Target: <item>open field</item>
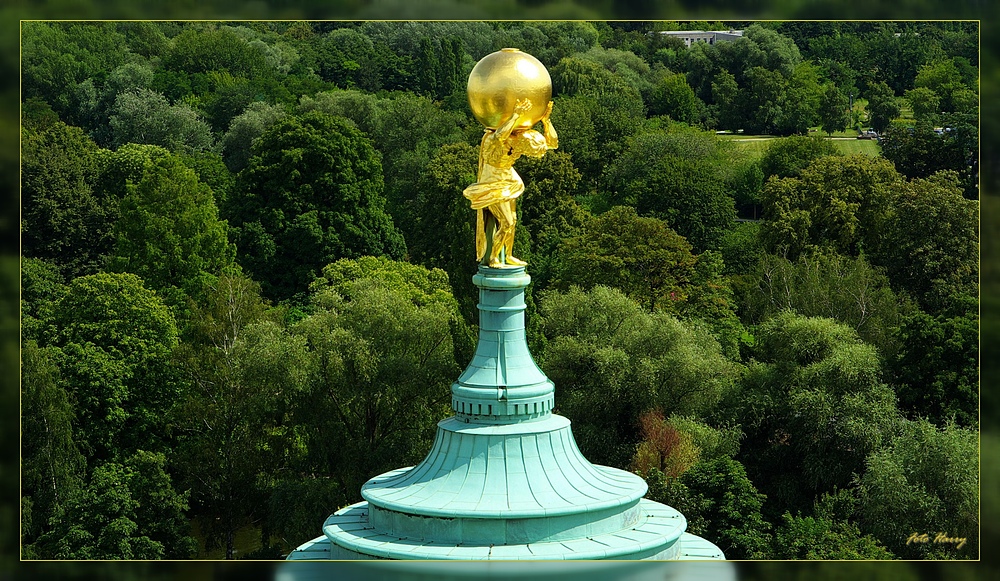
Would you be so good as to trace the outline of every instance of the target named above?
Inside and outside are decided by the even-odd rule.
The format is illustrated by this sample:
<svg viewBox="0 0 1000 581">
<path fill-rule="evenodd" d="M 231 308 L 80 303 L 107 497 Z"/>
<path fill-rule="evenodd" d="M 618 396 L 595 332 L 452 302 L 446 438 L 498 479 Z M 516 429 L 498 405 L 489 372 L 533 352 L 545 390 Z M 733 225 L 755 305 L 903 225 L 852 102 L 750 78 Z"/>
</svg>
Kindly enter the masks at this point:
<svg viewBox="0 0 1000 581">
<path fill-rule="evenodd" d="M 742 151 L 752 157 L 758 157 L 762 156 L 770 142 L 775 139 L 783 139 L 779 137 L 762 136 L 728 135 L 719 135 L 720 138 L 735 142 L 737 147 Z M 832 140 L 835 147 L 844 155 L 861 154 L 872 156 L 877 156 L 881 153 L 878 143 L 874 140 L 860 140 L 853 138 L 834 138 Z"/>
<path fill-rule="evenodd" d="M 846 155 L 855 154 L 864 154 L 874 157 L 880 155 L 880 147 L 876 140 L 867 140 L 850 139 L 846 140 L 834 140 L 834 144 L 840 152 Z"/>
</svg>

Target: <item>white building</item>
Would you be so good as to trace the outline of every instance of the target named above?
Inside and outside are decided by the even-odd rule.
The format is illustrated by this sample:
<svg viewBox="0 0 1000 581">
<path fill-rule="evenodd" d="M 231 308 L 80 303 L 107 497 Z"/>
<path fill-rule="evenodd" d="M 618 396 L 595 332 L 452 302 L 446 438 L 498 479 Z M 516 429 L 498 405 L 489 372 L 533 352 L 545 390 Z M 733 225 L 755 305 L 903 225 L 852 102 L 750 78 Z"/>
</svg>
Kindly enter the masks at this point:
<svg viewBox="0 0 1000 581">
<path fill-rule="evenodd" d="M 735 40 L 743 36 L 743 31 L 730 29 L 726 31 L 660 31 L 660 34 L 677 38 L 683 41 L 688 48 L 694 43 L 699 42 L 706 42 L 709 44 L 715 44 L 716 42 L 731 41 Z"/>
</svg>

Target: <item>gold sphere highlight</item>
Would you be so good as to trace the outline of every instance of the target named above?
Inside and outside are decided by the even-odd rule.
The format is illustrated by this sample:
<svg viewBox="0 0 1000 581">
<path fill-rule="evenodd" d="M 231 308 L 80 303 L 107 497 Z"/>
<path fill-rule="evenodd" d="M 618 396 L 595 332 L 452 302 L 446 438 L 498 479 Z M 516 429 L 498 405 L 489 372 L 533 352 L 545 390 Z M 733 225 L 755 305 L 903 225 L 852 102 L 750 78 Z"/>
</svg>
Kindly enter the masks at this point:
<svg viewBox="0 0 1000 581">
<path fill-rule="evenodd" d="M 534 57 L 517 49 L 506 48 L 483 57 L 476 65 L 469 76 L 467 90 L 470 107 L 475 118 L 487 128 L 496 129 L 513 114 L 514 106 L 517 100 L 528 98 L 533 106 L 516 129 L 528 129 L 540 121 L 551 98 L 552 92 L 551 78 L 543 64 Z"/>
</svg>

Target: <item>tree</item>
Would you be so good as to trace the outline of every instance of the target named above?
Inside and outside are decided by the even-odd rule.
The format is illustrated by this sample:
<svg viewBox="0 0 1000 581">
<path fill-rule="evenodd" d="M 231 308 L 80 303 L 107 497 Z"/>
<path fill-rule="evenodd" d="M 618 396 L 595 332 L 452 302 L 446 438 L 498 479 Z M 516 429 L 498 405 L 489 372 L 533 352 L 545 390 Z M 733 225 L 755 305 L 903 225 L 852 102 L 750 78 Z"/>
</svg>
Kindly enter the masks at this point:
<svg viewBox="0 0 1000 581">
<path fill-rule="evenodd" d="M 129 53 L 124 35 L 115 30 L 115 23 L 93 22 L 25 22 L 22 27 L 23 83 L 25 98 L 38 97 L 49 103 L 62 119 L 73 125 L 81 125 L 85 118 L 79 113 L 81 92 L 78 87 L 92 78 L 103 78 L 106 74 L 124 63 Z M 91 81 L 90 90 L 94 88 Z"/>
<path fill-rule="evenodd" d="M 745 86 L 741 86 L 741 90 L 737 95 L 737 107 L 744 115 L 742 126 L 748 133 L 759 134 L 786 134 L 780 126 L 786 113 L 783 106 L 786 101 L 785 93 L 788 87 L 788 79 L 778 71 L 756 66 L 746 72 Z"/>
<path fill-rule="evenodd" d="M 634 471 L 649 481 L 652 487 L 670 483 L 670 479 L 678 478 L 698 462 L 714 460 L 720 457 L 732 458 L 739 450 L 740 428 L 727 428 L 717 429 L 691 417 L 673 415 L 667 420 L 658 409 L 641 414 L 639 419 L 642 440 L 637 447 L 631 466 Z"/>
<path fill-rule="evenodd" d="M 127 192 L 120 204 L 121 216 L 114 229 L 116 244 L 108 262 L 108 269 L 115 272 L 130 272 L 141 277 L 147 286 L 158 291 L 169 305 L 176 309 L 186 309 L 187 298 L 200 298 L 204 281 L 235 271 L 235 249 L 228 239 L 226 223 L 218 219 L 217 210 L 211 190 L 177 157 L 157 148 L 126 146 L 115 152 L 112 163 L 120 166 L 139 165 L 135 181 L 127 185 Z"/>
<path fill-rule="evenodd" d="M 187 27 L 172 39 L 171 50 L 163 61 L 167 69 L 189 73 L 205 73 L 215 71 L 225 71 L 235 77 L 251 78 L 269 74 L 269 67 L 264 54 L 259 47 L 241 36 L 238 32 L 231 27 L 209 24 L 196 27 Z"/>
<path fill-rule="evenodd" d="M 450 385 L 459 372 L 455 351 L 471 358 L 471 336 L 460 316 L 444 272 L 368 256 L 358 260 L 342 260 L 328 266 L 310 290 L 314 313 L 296 325 L 292 332 L 307 342 L 313 369 L 309 389 L 297 407 L 298 425 L 308 426 L 305 435 L 314 470 L 333 477 L 347 494 L 355 494 L 364 481 L 384 471 L 420 461 L 429 449 L 437 422 L 450 411 Z"/>
<path fill-rule="evenodd" d="M 291 335 L 266 315 L 258 284 L 244 277 L 222 276 L 207 289 L 205 302 L 193 308 L 190 342 L 183 344 L 177 356 L 185 381 L 175 418 L 179 433 L 176 461 L 192 494 L 193 512 L 200 516 L 208 546 L 224 546 L 226 559 L 235 557 L 235 532 L 244 526 L 266 517 L 266 491 L 271 480 L 292 467 L 296 436 L 285 419 L 286 410 L 301 398 L 311 369 L 303 338 Z"/>
<path fill-rule="evenodd" d="M 349 88 L 358 87 L 366 91 L 374 92 L 381 88 L 381 76 L 376 60 L 376 52 L 374 43 L 367 35 L 353 28 L 338 28 L 327 33 L 322 41 L 322 57 L 319 62 L 318 72 L 323 79 L 337 83 L 339 87 Z"/>
<path fill-rule="evenodd" d="M 841 89 L 832 83 L 828 83 L 823 91 L 821 100 L 819 106 L 819 112 L 821 128 L 830 135 L 835 132 L 843 131 L 850 124 L 849 105 L 848 99 Z"/>
<path fill-rule="evenodd" d="M 753 559 L 768 558 L 771 542 L 770 525 L 760 514 L 766 496 L 760 493 L 748 477 L 745 469 L 741 463 L 727 456 L 720 456 L 715 459 L 699 462 L 677 479 L 665 485 L 655 486 L 650 496 L 654 500 L 666 503 L 682 512 L 688 520 L 688 532 L 712 539 L 729 559 Z"/>
<path fill-rule="evenodd" d="M 285 300 L 303 292 L 323 266 L 339 258 L 382 254 L 401 258 L 405 248 L 402 238 L 385 211 L 381 165 L 371 143 L 345 120 L 317 112 L 310 112 L 298 117 L 285 118 L 268 129 L 253 146 L 250 163 L 238 178 L 239 187 L 228 207 L 227 215 L 237 229 L 236 238 L 240 263 L 261 282 L 266 296 Z"/>
<path fill-rule="evenodd" d="M 772 175 L 779 178 L 798 177 L 802 171 L 816 159 L 826 156 L 839 155 L 838 151 L 831 141 L 819 137 L 805 136 L 792 136 L 780 139 L 774 139 L 769 141 L 760 160 L 760 168 L 765 180 Z"/>
<path fill-rule="evenodd" d="M 222 146 L 225 163 L 229 170 L 235 174 L 240 172 L 249 163 L 250 153 L 254 140 L 261 136 L 267 129 L 285 116 L 284 108 L 279 105 L 271 105 L 261 102 L 253 102 L 245 110 L 231 121 L 229 128 L 222 140 Z"/>
<path fill-rule="evenodd" d="M 737 76 L 737 81 L 742 85 L 741 74 L 749 74 L 751 68 L 758 67 L 778 73 L 787 78 L 791 77 L 795 68 L 802 60 L 800 51 L 792 39 L 758 23 L 754 23 L 744 29 L 742 38 L 732 42 L 714 45 L 718 52 L 721 64 L 729 72 Z"/>
<path fill-rule="evenodd" d="M 698 109 L 695 93 L 688 84 L 683 74 L 677 73 L 666 75 L 659 80 L 651 92 L 648 105 L 649 112 L 653 115 L 666 115 L 677 121 L 685 123 L 692 124 L 697 121 Z"/>
<path fill-rule="evenodd" d="M 764 220 L 761 225 L 761 235 L 767 248 L 793 259 L 804 253 L 825 249 L 854 257 L 863 251 L 873 255 L 879 252 L 883 241 L 882 234 L 887 229 L 893 192 L 901 184 L 901 178 L 887 160 L 858 155 L 820 157 L 800 172 L 799 177 L 768 181 L 763 190 Z"/>
<path fill-rule="evenodd" d="M 23 133 L 21 165 L 22 192 L 22 251 L 25 256 L 50 260 L 57 264 L 64 275 L 72 277 L 95 272 L 110 249 L 113 239 L 110 230 L 117 216 L 117 196 L 106 197 L 94 186 L 104 164 L 103 152 L 78 128 L 57 122 L 37 133 L 27 131 Z"/>
<path fill-rule="evenodd" d="M 866 469 L 860 478 L 858 486 L 860 529 L 871 534 L 901 558 L 944 558 L 975 559 L 978 555 L 979 516 L 978 433 L 973 430 L 949 425 L 939 428 L 924 420 L 905 422 L 901 433 L 888 447 L 874 452 L 867 458 Z M 942 542 L 941 537 L 956 540 Z"/>
<path fill-rule="evenodd" d="M 901 322 L 898 333 L 899 353 L 888 362 L 898 385 L 897 392 L 901 409 L 909 416 L 924 418 L 938 425 L 953 422 L 962 427 L 975 427 L 979 424 L 978 403 L 980 398 L 979 355 L 979 316 L 971 309 L 966 313 L 956 316 L 939 315 L 935 316 L 919 311 L 904 318 Z"/>
<path fill-rule="evenodd" d="M 724 273 L 732 277 L 734 292 L 738 287 L 739 275 L 751 272 L 765 252 L 759 236 L 759 222 L 746 221 L 737 223 L 736 227 L 725 234 L 720 243 L 720 251 L 724 265 Z"/>
<path fill-rule="evenodd" d="M 378 101 L 371 136 L 375 148 L 381 153 L 385 180 L 386 209 L 407 241 L 420 235 L 415 230 L 418 210 L 417 201 L 419 188 L 418 179 L 440 146 L 469 140 L 462 133 L 467 123 L 465 115 L 446 110 L 426 97 L 418 96 L 408 92 L 401 92 Z"/>
<path fill-rule="evenodd" d="M 941 101 L 939 96 L 930 89 L 926 87 L 919 87 L 906 91 L 905 98 L 909 103 L 915 119 L 919 122 L 926 123 L 932 126 L 936 119 L 937 115 L 941 110 Z"/>
<path fill-rule="evenodd" d="M 478 155 L 473 146 L 463 143 L 441 146 L 421 175 L 416 200 L 416 223 L 413 228 L 414 234 L 409 243 L 414 258 L 429 268 L 441 268 L 447 272 L 456 296 L 467 321 L 474 322 L 477 316 L 478 291 L 470 279 L 475 273 L 474 246 L 474 214 L 461 194 L 462 190 L 475 181 Z"/>
<path fill-rule="evenodd" d="M 163 95 L 152 90 L 143 88 L 124 92 L 117 95 L 109 117 L 112 144 L 116 147 L 130 143 L 158 145 L 173 151 L 204 150 L 211 149 L 214 145 L 211 129 L 193 108 L 183 103 L 171 105 Z"/>
<path fill-rule="evenodd" d="M 567 293 L 545 292 L 540 300 L 546 344 L 540 358 L 542 370 L 559 386 L 556 392 L 556 407 L 574 422 L 574 433 L 584 454 L 595 463 L 624 467 L 629 463 L 641 438 L 637 417 L 656 408 L 667 414 L 701 416 L 709 411 L 731 386 L 738 368 L 723 356 L 717 342 L 704 330 L 682 322 L 665 313 L 647 313 L 618 290 L 598 286 L 587 293 L 575 287 Z"/>
<path fill-rule="evenodd" d="M 817 67 L 807 60 L 796 65 L 788 81 L 787 88 L 783 96 L 783 112 L 778 128 L 780 134 L 806 134 L 809 128 L 819 122 L 819 110 L 823 92 L 819 82 Z"/>
<path fill-rule="evenodd" d="M 978 201 L 965 199 L 959 187 L 958 176 L 953 172 L 942 172 L 925 179 L 914 179 L 901 188 L 894 202 L 895 210 L 886 226 L 884 243 L 880 252 L 873 254 L 873 260 L 885 267 L 890 278 L 901 289 L 911 294 L 925 310 L 934 314 L 952 310 L 960 296 L 978 296 L 979 206 Z"/>
<path fill-rule="evenodd" d="M 531 272 L 534 289 L 545 289 L 556 275 L 559 258 L 559 248 L 563 241 L 580 233 L 590 215 L 576 200 L 576 195 L 580 192 L 583 179 L 569 154 L 559 151 L 551 151 L 541 158 L 521 157 L 515 166 L 525 183 L 525 191 L 518 206 L 520 227 L 530 233 L 531 255 Z"/>
<path fill-rule="evenodd" d="M 877 347 L 883 356 L 892 357 L 901 344 L 894 335 L 907 311 L 907 304 L 892 291 L 889 280 L 881 269 L 875 268 L 863 257 L 852 258 L 836 254 L 820 253 L 812 256 L 801 255 L 795 262 L 779 256 L 764 254 L 743 281 L 743 292 L 739 302 L 745 323 L 756 324 L 785 311 L 793 311 L 803 316 L 831 318 L 854 329 L 862 340 Z"/>
<path fill-rule="evenodd" d="M 787 512 L 782 515 L 782 521 L 776 528 L 771 556 L 775 559 L 851 560 L 881 560 L 892 559 L 893 555 L 873 537 L 862 533 L 855 524 L 848 521 L 835 521 L 825 517 L 802 516 L 801 514 L 794 516 Z"/>
<path fill-rule="evenodd" d="M 561 147 L 574 156 L 574 161 L 589 181 L 596 182 L 602 171 L 605 160 L 614 158 L 622 151 L 625 139 L 638 131 L 645 117 L 645 107 L 640 92 L 619 75 L 592 61 L 576 57 L 569 57 L 561 59 L 558 64 L 550 69 L 555 94 L 571 98 L 574 104 L 557 103 L 553 110 L 552 122 L 560 131 Z M 583 120 L 570 119 L 583 114 Z M 570 139 L 564 143 L 563 135 Z"/>
<path fill-rule="evenodd" d="M 178 386 L 170 364 L 171 355 L 177 344 L 177 329 L 173 316 L 157 294 L 144 286 L 136 275 L 100 273 L 75 279 L 53 309 L 52 323 L 57 332 L 50 342 L 60 349 L 59 368 L 77 415 L 74 431 L 78 447 L 91 460 L 122 459 L 141 449 L 156 451 L 165 446 L 165 413 L 176 400 Z"/>
<path fill-rule="evenodd" d="M 651 311 L 657 310 L 676 311 L 672 303 L 684 300 L 694 272 L 695 258 L 688 243 L 661 220 L 640 217 L 630 207 L 618 206 L 587 223 L 581 234 L 564 241 L 560 251 L 561 259 L 555 283 L 556 288 L 567 289 L 573 285 L 588 289 L 598 285 L 614 286 Z"/>
<path fill-rule="evenodd" d="M 946 116 L 939 120 L 947 123 L 949 119 L 956 121 L 940 135 L 928 124 L 921 123 L 912 130 L 900 127 L 889 127 L 882 139 L 882 156 L 891 161 L 899 172 L 909 178 L 927 178 L 939 171 L 952 171 L 958 174 L 959 184 L 965 197 L 971 199 L 979 199 L 978 172 L 978 129 L 964 120 Z"/>
<path fill-rule="evenodd" d="M 69 395 L 60 384 L 60 376 L 55 347 L 40 347 L 34 340 L 24 343 L 21 353 L 22 362 L 21 409 L 21 488 L 22 506 L 27 506 L 22 515 L 22 557 L 35 558 L 40 556 L 32 544 L 48 526 L 48 520 L 53 514 L 63 511 L 82 485 L 85 476 L 86 462 L 74 440 L 73 433 L 74 414 Z"/>
<path fill-rule="evenodd" d="M 39 539 L 38 544 L 41 554 L 54 559 L 190 559 L 197 546 L 196 540 L 188 535 L 189 524 L 184 514 L 187 508 L 187 494 L 174 491 L 170 477 L 165 471 L 165 455 L 141 450 L 119 462 L 104 463 L 94 469 L 85 488 L 71 498 L 66 507 L 53 515 L 52 528 Z"/>
<path fill-rule="evenodd" d="M 132 52 L 149 58 L 163 55 L 169 50 L 169 41 L 158 23 L 146 21 L 126 21 L 117 23 L 117 29 L 124 34 L 129 48 Z"/>
<path fill-rule="evenodd" d="M 31 258 L 22 258 L 20 273 L 21 277 L 20 284 L 21 340 L 25 342 L 32 340 L 45 345 L 55 332 L 51 319 L 54 305 L 66 291 L 65 279 L 55 264 L 49 261 Z"/>
<path fill-rule="evenodd" d="M 919 69 L 913 82 L 914 90 L 926 89 L 940 100 L 940 111 L 955 111 L 953 96 L 954 92 L 966 88 L 954 60 L 943 60 L 932 63 L 926 64 Z"/>
<path fill-rule="evenodd" d="M 719 128 L 735 131 L 746 128 L 746 118 L 741 108 L 743 104 L 739 99 L 740 95 L 740 88 L 734 76 L 729 71 L 721 71 L 711 82 L 711 95 L 717 111 L 718 124 Z M 694 48 L 702 46 L 699 42 Z"/>
<path fill-rule="evenodd" d="M 898 430 L 899 415 L 893 390 L 882 381 L 882 363 L 876 349 L 861 342 L 853 330 L 830 319 L 807 317 L 785 312 L 764 322 L 757 329 L 751 354 L 756 361 L 749 366 L 738 396 L 723 404 L 725 417 L 740 422 L 747 437 L 740 456 L 757 486 L 785 510 L 808 510 L 819 494 L 849 487 L 855 474 L 862 473 L 867 455 L 888 444 L 892 434 Z"/>
<path fill-rule="evenodd" d="M 877 132 L 882 133 L 889 127 L 890 123 L 900 115 L 900 109 L 893 91 L 886 83 L 881 82 L 870 83 L 867 91 L 869 123 Z"/>
<path fill-rule="evenodd" d="M 757 219 L 760 211 L 761 200 L 760 195 L 765 180 L 765 176 L 761 168 L 760 160 L 752 159 L 737 164 L 731 176 L 727 182 L 727 189 L 731 192 L 737 212 L 738 217 Z M 724 239 L 734 229 L 730 227 L 723 236 Z"/>
<path fill-rule="evenodd" d="M 669 132 L 653 131 L 639 134 L 629 141 L 626 150 L 606 171 L 609 204 L 633 206 L 639 214 L 658 218 L 688 240 L 695 249 L 700 250 L 716 248 L 719 240 L 735 219 L 735 206 L 725 187 L 727 175 L 723 162 L 729 157 L 711 134 L 688 130 L 678 130 Z"/>
</svg>

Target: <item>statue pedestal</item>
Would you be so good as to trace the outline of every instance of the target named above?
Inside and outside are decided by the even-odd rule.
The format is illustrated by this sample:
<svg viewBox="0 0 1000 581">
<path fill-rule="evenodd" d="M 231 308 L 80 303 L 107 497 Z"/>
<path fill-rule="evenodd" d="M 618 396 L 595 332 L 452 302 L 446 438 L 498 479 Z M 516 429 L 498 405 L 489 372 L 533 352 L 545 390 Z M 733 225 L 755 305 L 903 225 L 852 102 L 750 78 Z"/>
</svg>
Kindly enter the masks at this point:
<svg viewBox="0 0 1000 581">
<path fill-rule="evenodd" d="M 496 269 L 481 267 L 473 282 L 480 288 L 480 335 L 474 359 L 452 386 L 452 404 L 456 415 L 439 422 L 432 450 L 418 466 L 399 469 L 372 478 L 361 489 L 363 501 L 335 512 L 323 525 L 323 535 L 291 552 L 288 559 L 353 559 L 548 560 L 723 559 L 722 551 L 709 542 L 685 532 L 686 520 L 676 509 L 643 498 L 648 488 L 639 476 L 622 470 L 590 464 L 577 448 L 568 419 L 551 413 L 555 387 L 533 361 L 527 347 L 524 322 L 524 290 L 531 280 L 522 267 Z"/>
</svg>

